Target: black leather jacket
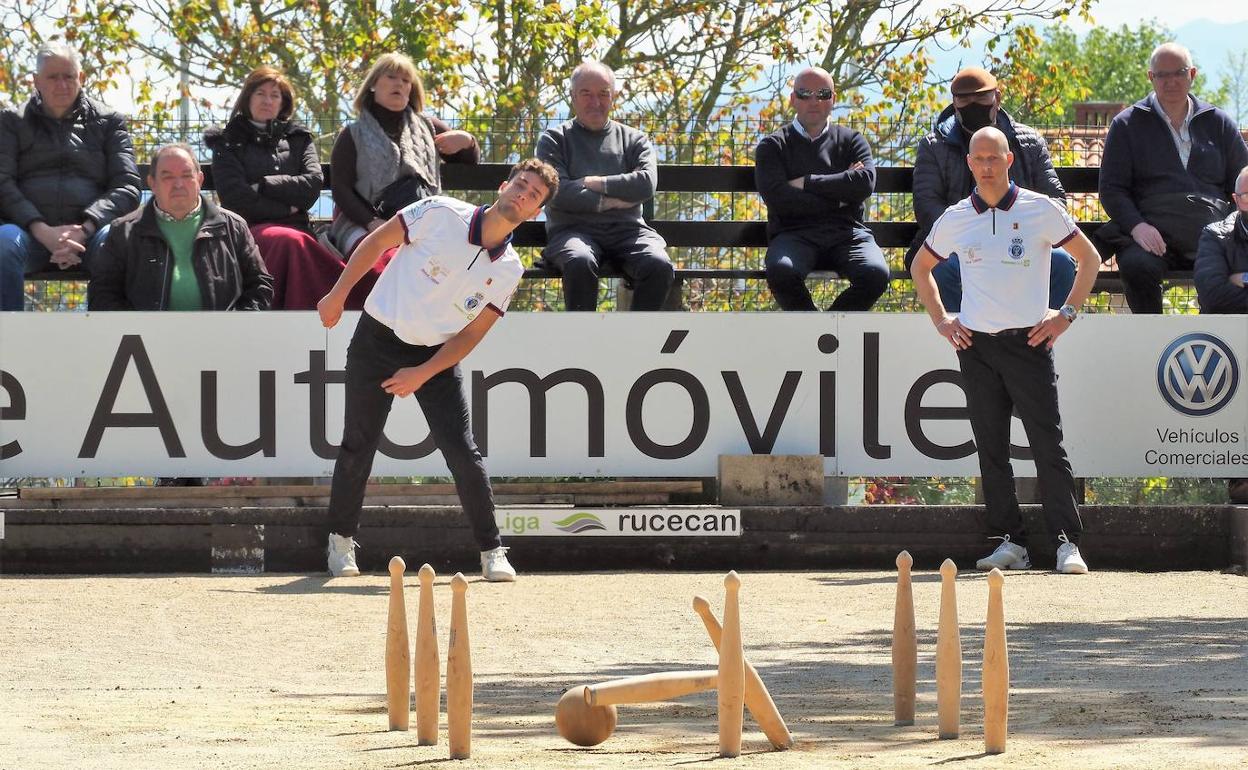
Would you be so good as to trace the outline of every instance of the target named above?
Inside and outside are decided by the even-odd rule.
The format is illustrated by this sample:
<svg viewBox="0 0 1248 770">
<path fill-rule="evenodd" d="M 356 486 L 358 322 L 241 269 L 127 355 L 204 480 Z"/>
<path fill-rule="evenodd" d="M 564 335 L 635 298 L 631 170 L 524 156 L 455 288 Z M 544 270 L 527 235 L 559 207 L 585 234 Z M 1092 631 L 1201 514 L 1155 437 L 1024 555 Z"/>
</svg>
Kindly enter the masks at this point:
<svg viewBox="0 0 1248 770">
<path fill-rule="evenodd" d="M 141 208 L 115 221 L 94 263 L 88 290 L 88 309 L 93 311 L 110 310 L 163 310 L 167 308 L 173 259 L 171 250 L 157 223 L 154 201 L 150 201 Z M 204 310 L 263 310 L 269 307 L 273 294 L 273 279 L 267 272 L 246 222 L 236 215 L 220 208 L 205 199 L 202 222 L 194 242 L 193 265 L 200 285 Z"/>
<path fill-rule="evenodd" d="M 1224 219 L 1206 226 L 1202 232 L 1194 265 L 1194 280 L 1202 313 L 1248 314 L 1248 289 L 1235 286 L 1229 279 L 1232 274 L 1248 273 L 1248 216 L 1238 211 Z"/>
</svg>

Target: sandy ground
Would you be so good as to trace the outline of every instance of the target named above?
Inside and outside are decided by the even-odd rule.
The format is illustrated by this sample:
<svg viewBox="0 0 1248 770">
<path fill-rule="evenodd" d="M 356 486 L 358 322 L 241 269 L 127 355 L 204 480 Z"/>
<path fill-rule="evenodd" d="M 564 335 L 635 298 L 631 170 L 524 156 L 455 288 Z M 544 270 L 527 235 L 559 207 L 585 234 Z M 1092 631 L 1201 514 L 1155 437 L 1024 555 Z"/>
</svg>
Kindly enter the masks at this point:
<svg viewBox="0 0 1248 770">
<path fill-rule="evenodd" d="M 715 657 L 689 601 L 698 592 L 722 605 L 722 575 L 649 573 L 523 576 L 513 585 L 472 584 L 468 592 L 476 703 L 473 756 L 459 767 L 648 768 L 702 763 L 761 768 L 902 768 L 952 763 L 961 767 L 1092 768 L 1220 768 L 1248 766 L 1248 578 L 1212 573 L 1095 573 L 1082 577 L 1035 572 L 1007 576 L 1006 601 L 1012 682 L 1009 747 L 1005 755 L 984 757 L 979 679 L 987 585 L 981 574 L 960 577 L 959 602 L 965 663 L 961 739 L 940 742 L 935 735 L 934 653 L 939 583 L 936 573 L 915 572 L 915 597 L 920 646 L 918 724 L 892 727 L 890 645 L 895 577 L 879 572 L 745 574 L 741 601 L 747 655 L 761 672 L 797 740 L 794 750 L 774 753 L 749 719 L 741 759 L 718 761 L 714 692 L 660 704 L 620 707 L 620 724 L 612 739 L 592 749 L 573 748 L 555 733 L 552 710 L 563 688 L 626 675 L 715 665 Z M 388 579 L 380 575 L 335 580 L 308 575 L 0 578 L 0 768 L 398 768 L 448 762 L 444 727 L 438 747 L 417 747 L 414 732 L 386 732 L 383 665 Z M 445 656 L 450 594 L 447 577 L 438 576 L 439 646 Z M 416 576 L 407 578 L 409 623 L 416 619 Z"/>
</svg>

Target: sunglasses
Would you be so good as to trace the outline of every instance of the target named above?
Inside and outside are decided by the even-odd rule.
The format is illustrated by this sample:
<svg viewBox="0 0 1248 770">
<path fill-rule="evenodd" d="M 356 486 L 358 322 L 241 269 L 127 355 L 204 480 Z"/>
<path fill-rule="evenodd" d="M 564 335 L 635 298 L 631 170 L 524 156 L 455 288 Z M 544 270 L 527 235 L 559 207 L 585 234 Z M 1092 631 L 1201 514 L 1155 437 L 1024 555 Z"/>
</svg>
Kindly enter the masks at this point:
<svg viewBox="0 0 1248 770">
<path fill-rule="evenodd" d="M 814 97 L 821 101 L 830 101 L 833 97 L 833 91 L 829 88 L 822 88 L 817 91 L 813 91 L 809 89 L 801 88 L 794 89 L 794 95 L 800 100 L 807 100 Z"/>
</svg>

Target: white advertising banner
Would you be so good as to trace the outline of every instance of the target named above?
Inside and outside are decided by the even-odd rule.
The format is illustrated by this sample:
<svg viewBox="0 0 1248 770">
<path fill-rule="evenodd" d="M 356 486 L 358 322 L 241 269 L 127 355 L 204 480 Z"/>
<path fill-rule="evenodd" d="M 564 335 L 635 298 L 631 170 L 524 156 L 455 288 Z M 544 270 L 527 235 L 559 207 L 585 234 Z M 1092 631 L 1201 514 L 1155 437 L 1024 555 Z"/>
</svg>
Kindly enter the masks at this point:
<svg viewBox="0 0 1248 770">
<path fill-rule="evenodd" d="M 510 313 L 462 365 L 476 436 L 492 476 L 715 476 L 719 454 L 823 454 L 828 475 L 978 475 L 956 356 L 923 315 L 802 313 Z M 316 476 L 330 474 L 342 426 L 343 368 L 356 313 L 327 334 L 313 313 L 0 313 L 0 476 Z M 1055 351 L 1066 443 L 1077 476 L 1248 476 L 1248 316 L 1083 316 L 1059 342 Z M 407 476 L 447 475 L 414 398 L 396 400 L 373 474 Z M 1034 475 L 1021 422 L 1013 420 L 1017 475 Z"/>
</svg>

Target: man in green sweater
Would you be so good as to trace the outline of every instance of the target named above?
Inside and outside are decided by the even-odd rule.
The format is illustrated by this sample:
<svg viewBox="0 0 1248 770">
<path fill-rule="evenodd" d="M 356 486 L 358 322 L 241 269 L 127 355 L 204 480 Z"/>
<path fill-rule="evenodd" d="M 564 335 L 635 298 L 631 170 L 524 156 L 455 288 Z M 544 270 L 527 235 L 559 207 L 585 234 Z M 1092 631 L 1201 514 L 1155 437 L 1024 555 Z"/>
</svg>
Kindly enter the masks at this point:
<svg viewBox="0 0 1248 770">
<path fill-rule="evenodd" d="M 114 221 L 96 262 L 88 288 L 88 309 L 93 310 L 263 310 L 269 308 L 274 286 L 244 219 L 218 207 L 200 194 L 204 176 L 191 147 L 175 143 L 160 147 L 151 158 L 148 183 L 154 197 L 146 205 Z"/>
<path fill-rule="evenodd" d="M 592 311 L 597 307 L 600 267 L 609 263 L 630 280 L 634 291 L 631 310 L 660 311 L 675 277 L 663 238 L 642 219 L 642 205 L 656 194 L 657 164 L 649 138 L 642 132 L 609 119 L 616 92 L 614 71 L 597 61 L 586 61 L 575 67 L 570 80 L 572 119 L 545 131 L 538 140 L 535 156 L 556 168 L 560 181 L 558 192 L 546 207 L 548 244 L 544 252 L 545 261 L 561 273 L 567 310 Z"/>
</svg>

